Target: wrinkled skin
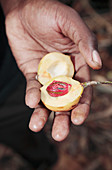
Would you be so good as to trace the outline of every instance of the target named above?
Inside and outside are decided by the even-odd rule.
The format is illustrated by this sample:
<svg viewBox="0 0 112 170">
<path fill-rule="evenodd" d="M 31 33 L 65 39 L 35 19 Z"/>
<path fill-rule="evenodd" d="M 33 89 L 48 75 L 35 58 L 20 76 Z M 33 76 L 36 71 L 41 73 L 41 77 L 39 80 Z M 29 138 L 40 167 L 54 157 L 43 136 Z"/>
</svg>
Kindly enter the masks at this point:
<svg viewBox="0 0 112 170">
<path fill-rule="evenodd" d="M 76 71 L 74 78 L 82 82 L 90 80 L 89 70 L 87 64 L 94 69 L 99 69 L 101 66 L 101 62 L 98 52 L 93 52 L 97 47 L 96 40 L 94 36 L 84 23 L 75 10 L 65 5 L 55 1 L 51 0 L 30 0 L 18 1 L 16 4 L 16 0 L 13 1 L 15 2 L 10 4 L 11 0 L 8 1 L 8 5 L 10 8 L 5 9 L 5 0 L 3 3 L 3 7 L 5 12 L 6 18 L 6 31 L 10 46 L 19 68 L 23 73 L 26 78 L 27 83 L 25 100 L 27 105 L 31 108 L 35 108 L 30 121 L 29 126 L 31 130 L 37 132 L 41 130 L 44 126 L 48 118 L 50 111 L 45 108 L 40 102 L 40 92 L 39 88 L 41 87 L 40 83 L 35 79 L 39 62 L 42 57 L 49 52 L 57 51 L 68 54 L 72 56 L 72 60 Z M 60 141 L 64 140 L 67 136 L 69 132 L 70 122 L 76 125 L 82 124 L 86 119 L 89 112 L 91 97 L 91 89 L 87 88 L 84 93 L 81 99 L 79 104 L 70 112 L 59 112 L 55 113 L 54 118 L 52 130 L 52 136 L 55 140 Z M 96 54 L 94 58 L 93 53 Z"/>
</svg>

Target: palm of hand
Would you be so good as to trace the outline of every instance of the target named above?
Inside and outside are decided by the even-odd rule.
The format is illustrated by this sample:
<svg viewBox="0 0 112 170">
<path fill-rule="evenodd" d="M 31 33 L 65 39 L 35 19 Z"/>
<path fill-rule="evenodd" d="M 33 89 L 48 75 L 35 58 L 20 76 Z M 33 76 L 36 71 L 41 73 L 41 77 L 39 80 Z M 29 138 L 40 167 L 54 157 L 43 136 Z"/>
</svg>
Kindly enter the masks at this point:
<svg viewBox="0 0 112 170">
<path fill-rule="evenodd" d="M 38 8 L 38 14 L 35 8 L 31 8 L 32 3 L 24 7 L 23 10 L 19 11 L 16 9 L 9 13 L 6 22 L 7 34 L 9 41 L 10 46 L 17 62 L 18 66 L 25 76 L 27 81 L 26 98 L 26 104 L 32 108 L 36 108 L 32 116 L 30 123 L 30 128 L 34 131 L 38 131 L 42 129 L 47 120 L 49 113 L 49 111 L 40 104 L 38 104 L 40 100 L 40 93 L 39 89 L 41 85 L 34 79 L 36 75 L 38 66 L 40 60 L 46 53 L 54 51 L 59 51 L 63 53 L 67 53 L 71 55 L 75 67 L 76 73 L 75 78 L 81 81 L 85 81 L 89 80 L 89 71 L 84 59 L 81 54 L 79 48 L 78 43 L 80 42 L 76 36 L 76 43 L 72 42 L 74 41 L 66 35 L 66 30 L 60 28 L 58 24 L 60 19 L 57 15 L 57 9 L 59 14 L 59 10 L 56 5 L 52 9 L 46 2 L 44 8 Z M 52 135 L 55 140 L 62 140 L 68 135 L 69 129 L 69 118 L 70 114 L 67 112 L 62 113 L 57 112 L 59 113 L 55 113 L 55 117 L 53 126 Z M 75 124 L 81 124 L 86 118 L 89 111 L 90 100 L 91 96 L 90 89 L 88 89 L 84 94 L 81 100 L 79 105 L 71 112 L 71 121 Z M 62 23 L 63 28 L 66 23 L 66 16 L 64 20 L 63 11 L 60 12 Z M 30 9 L 30 15 L 28 11 L 29 11 Z"/>
</svg>

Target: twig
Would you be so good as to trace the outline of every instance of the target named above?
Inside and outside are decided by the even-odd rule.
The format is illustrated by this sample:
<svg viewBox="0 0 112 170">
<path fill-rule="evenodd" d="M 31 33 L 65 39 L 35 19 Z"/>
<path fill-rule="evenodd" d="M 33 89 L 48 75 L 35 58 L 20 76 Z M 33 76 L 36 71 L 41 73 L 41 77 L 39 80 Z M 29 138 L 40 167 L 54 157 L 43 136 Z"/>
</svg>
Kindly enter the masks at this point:
<svg viewBox="0 0 112 170">
<path fill-rule="evenodd" d="M 84 88 L 85 88 L 89 86 L 96 85 L 107 84 L 111 84 L 112 86 L 112 82 L 110 81 L 102 81 L 104 82 L 96 81 L 91 81 L 87 82 L 81 83 Z"/>
</svg>

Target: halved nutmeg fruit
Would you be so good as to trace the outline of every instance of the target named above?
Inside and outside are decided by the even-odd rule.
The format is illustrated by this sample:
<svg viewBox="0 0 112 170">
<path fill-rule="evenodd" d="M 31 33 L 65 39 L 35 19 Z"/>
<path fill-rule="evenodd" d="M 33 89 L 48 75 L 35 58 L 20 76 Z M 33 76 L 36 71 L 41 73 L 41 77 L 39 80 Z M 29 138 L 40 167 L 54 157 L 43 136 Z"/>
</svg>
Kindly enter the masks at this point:
<svg viewBox="0 0 112 170">
<path fill-rule="evenodd" d="M 74 108 L 78 103 L 83 92 L 84 87 L 82 86 L 80 82 L 72 79 L 72 78 L 65 76 L 59 76 L 54 78 L 53 78 L 47 83 L 42 87 L 41 88 L 41 99 L 45 106 L 49 109 L 53 111 L 68 111 Z"/>
<path fill-rule="evenodd" d="M 39 64 L 38 69 L 38 81 L 43 85 L 45 84 L 53 78 L 59 76 L 63 75 L 64 76 L 73 77 L 74 73 L 74 67 L 70 56 L 57 52 L 52 52 L 50 53 L 49 53 L 42 58 Z"/>
<path fill-rule="evenodd" d="M 70 56 L 57 52 L 52 52 L 43 57 L 40 62 L 38 69 L 38 81 L 44 86 L 40 88 L 41 90 L 41 99 L 45 106 L 49 109 L 53 111 L 68 111 L 74 108 L 78 103 L 83 92 L 86 87 L 94 85 L 107 84 L 111 84 L 112 86 L 112 82 L 110 81 L 98 82 L 100 81 L 92 81 L 80 83 L 80 82 L 73 79 L 72 78 L 74 74 L 74 67 L 72 62 Z"/>
</svg>

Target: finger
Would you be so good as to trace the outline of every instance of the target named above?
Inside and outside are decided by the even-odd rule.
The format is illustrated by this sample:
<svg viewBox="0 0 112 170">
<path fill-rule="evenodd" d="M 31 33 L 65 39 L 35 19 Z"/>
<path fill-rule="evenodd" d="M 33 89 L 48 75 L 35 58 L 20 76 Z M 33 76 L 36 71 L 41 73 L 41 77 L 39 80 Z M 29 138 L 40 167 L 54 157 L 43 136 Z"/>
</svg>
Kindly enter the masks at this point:
<svg viewBox="0 0 112 170">
<path fill-rule="evenodd" d="M 82 97 L 77 107 L 74 108 L 71 113 L 71 121 L 74 123 L 72 124 L 78 125 L 82 124 L 84 122 L 88 115 L 90 108 L 92 94 L 92 90 L 91 87 L 88 87 L 88 88 L 84 90 Z M 76 70 L 77 72 L 75 76 L 75 79 L 79 80 L 81 82 L 85 82 L 90 80 L 89 68 L 88 67 L 84 60 L 84 59 L 81 55 L 77 54 L 73 59 L 74 59 L 73 62 L 74 62 L 76 66 Z"/>
<path fill-rule="evenodd" d="M 64 7 L 61 11 L 61 13 L 64 13 L 64 15 L 60 15 L 59 17 L 58 24 L 60 27 L 63 34 L 71 39 L 76 44 L 89 66 L 93 68 L 93 69 L 97 69 L 101 68 L 102 64 L 99 53 L 98 54 L 97 47 L 97 42 L 95 36 L 93 34 L 86 25 L 76 11 L 68 7 Z M 67 8 L 66 10 L 64 9 Z"/>
<path fill-rule="evenodd" d="M 38 58 L 39 59 L 30 60 L 27 62 L 21 65 L 24 74 L 26 78 L 27 84 L 26 91 L 26 95 L 25 99 L 26 103 L 29 107 L 33 108 L 37 107 L 38 104 L 40 100 L 40 89 L 41 85 L 40 84 L 36 79 L 37 72 L 38 68 L 38 65 L 42 57 L 43 56 L 47 53 L 43 51 L 38 52 L 40 51 L 36 52 L 33 52 L 33 55 L 36 56 L 37 54 Z M 26 69 L 23 69 L 24 68 Z"/>
<path fill-rule="evenodd" d="M 71 58 L 74 66 L 75 68 L 75 72 L 74 79 L 76 79 L 81 82 L 85 82 L 90 80 L 90 71 L 88 66 L 85 60 L 81 54 L 79 53 L 77 54 L 71 54 Z"/>
<path fill-rule="evenodd" d="M 90 87 L 87 87 L 89 88 L 85 90 L 79 103 L 78 106 L 73 109 L 71 113 L 71 120 L 73 124 L 78 125 L 82 124 L 86 119 L 89 113 L 90 107 L 91 97 L 91 93 L 92 91 Z"/>
<path fill-rule="evenodd" d="M 52 136 L 54 139 L 54 140 L 58 141 L 62 141 L 63 140 L 68 136 L 70 125 L 70 118 L 69 117 L 70 113 L 68 112 L 57 112 L 56 111 L 55 116 L 52 129 Z"/>
<path fill-rule="evenodd" d="M 36 73 L 28 73 L 26 76 L 27 85 L 26 92 L 25 100 L 26 104 L 27 105 L 31 108 L 33 108 L 37 107 L 38 104 L 40 100 L 41 95 L 40 97 L 41 93 L 40 95 L 40 89 L 41 85 L 40 84 L 36 79 L 35 76 L 36 78 Z"/>
<path fill-rule="evenodd" d="M 79 45 L 79 49 L 86 61 L 89 66 L 94 69 L 100 69 L 102 66 L 102 64 L 99 52 L 98 52 L 96 47 L 95 49 L 96 40 L 92 35 L 91 33 L 91 35 L 87 35 L 80 41 Z"/>
<path fill-rule="evenodd" d="M 49 114 L 50 111 L 45 108 L 41 105 L 38 105 L 36 109 L 34 111 L 32 115 L 29 123 L 29 127 L 32 131 L 37 132 L 41 130 L 44 126 L 48 118 Z"/>
</svg>

